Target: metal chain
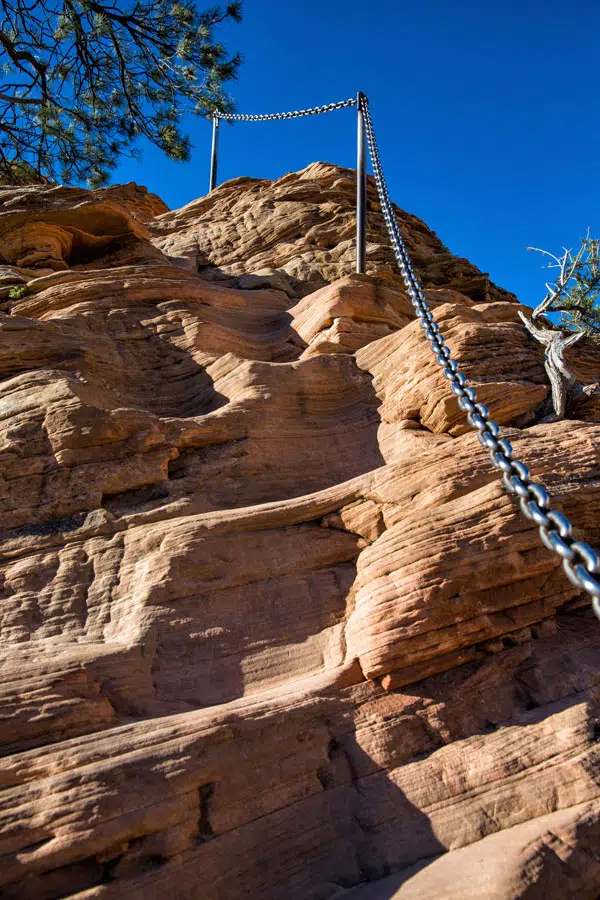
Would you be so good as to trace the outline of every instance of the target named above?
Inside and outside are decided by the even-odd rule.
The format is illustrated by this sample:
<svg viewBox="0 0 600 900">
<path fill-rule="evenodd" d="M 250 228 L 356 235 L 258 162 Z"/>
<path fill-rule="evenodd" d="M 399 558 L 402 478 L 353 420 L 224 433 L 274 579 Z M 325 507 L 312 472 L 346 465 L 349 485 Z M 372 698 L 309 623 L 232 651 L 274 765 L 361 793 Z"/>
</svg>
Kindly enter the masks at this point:
<svg viewBox="0 0 600 900">
<path fill-rule="evenodd" d="M 295 111 L 281 113 L 252 115 L 244 114 L 231 114 L 215 113 L 214 118 L 229 121 L 258 121 L 281 120 L 325 113 L 338 109 L 352 106 L 357 104 L 357 98 L 351 98 L 347 100 L 318 107 Z"/>
<path fill-rule="evenodd" d="M 593 548 L 573 536 L 571 523 L 566 516 L 551 507 L 549 494 L 542 485 L 532 480 L 527 465 L 513 457 L 513 449 L 508 440 L 499 437 L 501 428 L 490 418 L 488 407 L 477 401 L 475 390 L 467 385 L 467 380 L 452 357 L 431 311 L 403 240 L 398 222 L 390 200 L 382 167 L 367 99 L 361 96 L 360 107 L 364 115 L 366 133 L 379 199 L 394 253 L 409 295 L 437 363 L 441 367 L 453 393 L 458 397 L 458 405 L 466 413 L 469 424 L 478 431 L 478 438 L 483 447 L 489 451 L 492 464 L 503 473 L 504 485 L 508 493 L 518 497 L 523 514 L 538 525 L 541 539 L 545 546 L 560 557 L 566 575 L 579 590 L 585 590 L 591 597 L 594 614 L 600 619 L 600 581 L 595 576 L 600 573 L 600 558 Z"/>
</svg>

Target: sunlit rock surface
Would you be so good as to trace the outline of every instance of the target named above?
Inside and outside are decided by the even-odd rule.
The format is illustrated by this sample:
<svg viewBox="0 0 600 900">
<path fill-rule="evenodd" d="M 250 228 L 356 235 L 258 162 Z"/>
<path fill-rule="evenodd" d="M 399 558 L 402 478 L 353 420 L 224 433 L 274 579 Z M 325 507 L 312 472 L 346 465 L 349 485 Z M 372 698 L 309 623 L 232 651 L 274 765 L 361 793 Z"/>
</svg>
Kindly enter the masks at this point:
<svg viewBox="0 0 600 900">
<path fill-rule="evenodd" d="M 598 706 L 600 624 L 509 497 L 440 374 L 393 265 L 371 183 L 367 276 L 354 275 L 354 174 L 317 162 L 275 182 L 238 178 L 176 212 L 135 184 L 91 192 L 60 187 L 0 188 L 0 522 L 0 745 L 0 897 L 28 900 L 115 898 L 354 900 L 461 898 L 590 898 L 600 895 L 600 724 Z M 566 422 L 541 422 L 549 391 L 541 351 L 520 323 L 516 299 L 445 248 L 423 222 L 397 211 L 426 292 L 455 357 L 525 462 L 548 487 L 583 539 L 600 545 L 600 404 L 593 388 L 575 399 Z M 599 375 L 600 351 L 584 340 L 569 355 L 573 369 L 587 386 Z"/>
</svg>

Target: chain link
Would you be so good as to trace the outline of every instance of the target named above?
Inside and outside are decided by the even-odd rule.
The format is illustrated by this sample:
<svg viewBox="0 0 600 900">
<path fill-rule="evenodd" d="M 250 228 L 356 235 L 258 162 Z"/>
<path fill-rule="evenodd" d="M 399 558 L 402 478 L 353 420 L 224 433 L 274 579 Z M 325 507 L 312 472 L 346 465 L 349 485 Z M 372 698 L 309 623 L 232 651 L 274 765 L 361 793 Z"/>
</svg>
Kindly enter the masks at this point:
<svg viewBox="0 0 600 900">
<path fill-rule="evenodd" d="M 229 121 L 277 121 L 324 113 L 359 104 L 364 116 L 365 130 L 381 207 L 394 253 L 411 300 L 436 360 L 458 401 L 459 407 L 466 412 L 469 424 L 478 431 L 478 438 L 483 447 L 489 451 L 492 464 L 502 472 L 506 490 L 519 499 L 523 514 L 538 525 L 541 539 L 545 546 L 560 557 L 566 575 L 579 590 L 584 590 L 591 596 L 594 613 L 600 620 L 600 579 L 593 577 L 600 574 L 600 558 L 592 547 L 574 537 L 571 523 L 564 515 L 551 507 L 549 495 L 544 487 L 531 479 L 527 466 L 513 456 L 513 449 L 508 440 L 500 437 L 500 428 L 490 417 L 488 407 L 478 402 L 475 390 L 467 385 L 467 379 L 459 370 L 433 316 L 407 250 L 390 200 L 379 153 L 367 98 L 361 94 L 359 99 L 355 98 L 309 109 L 273 114 L 248 115 L 215 113 L 214 118 Z"/>
<path fill-rule="evenodd" d="M 560 557 L 566 575 L 579 590 L 585 590 L 591 597 L 594 614 L 600 619 L 600 579 L 600 557 L 592 547 L 574 537 L 571 523 L 564 514 L 552 509 L 549 494 L 542 485 L 532 480 L 527 466 L 513 456 L 513 449 L 508 440 L 500 437 L 500 428 L 490 417 L 488 407 L 478 402 L 475 390 L 467 385 L 467 380 L 452 357 L 431 311 L 403 240 L 398 222 L 390 200 L 382 167 L 367 99 L 361 96 L 360 107 L 364 116 L 366 133 L 380 203 L 394 253 L 411 300 L 436 360 L 458 401 L 459 407 L 466 412 L 469 424 L 478 431 L 478 438 L 483 447 L 489 451 L 492 464 L 503 473 L 504 485 L 508 493 L 519 498 L 522 513 L 539 527 L 540 537 L 545 546 Z"/>
<path fill-rule="evenodd" d="M 261 121 L 280 120 L 296 118 L 324 113 L 343 108 L 352 106 L 357 104 L 357 98 L 351 98 L 347 100 L 318 107 L 295 111 L 281 113 L 252 115 L 244 114 L 229 114 L 215 113 L 214 118 L 229 121 Z"/>
</svg>

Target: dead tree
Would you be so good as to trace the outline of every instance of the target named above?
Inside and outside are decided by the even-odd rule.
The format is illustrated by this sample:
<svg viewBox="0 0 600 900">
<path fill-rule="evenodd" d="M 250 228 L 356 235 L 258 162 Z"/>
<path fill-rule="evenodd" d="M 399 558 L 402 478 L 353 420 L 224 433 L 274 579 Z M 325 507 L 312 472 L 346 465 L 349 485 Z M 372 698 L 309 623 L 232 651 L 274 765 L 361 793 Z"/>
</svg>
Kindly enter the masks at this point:
<svg viewBox="0 0 600 900">
<path fill-rule="evenodd" d="M 547 292 L 542 302 L 533 310 L 530 321 L 520 310 L 519 315 L 531 336 L 545 348 L 545 367 L 551 384 L 553 412 L 551 418 L 556 420 L 564 418 L 569 397 L 575 390 L 582 390 L 577 385 L 575 377 L 566 364 L 564 351 L 585 335 L 600 335 L 600 313 L 596 305 L 600 291 L 599 241 L 590 238 L 589 231 L 577 254 L 565 248 L 561 258 L 538 248 L 529 248 L 553 259 L 548 268 L 558 268 L 559 272 L 556 282 L 546 282 Z M 563 329 L 552 324 L 544 313 L 561 312 L 561 324 L 568 326 Z"/>
</svg>

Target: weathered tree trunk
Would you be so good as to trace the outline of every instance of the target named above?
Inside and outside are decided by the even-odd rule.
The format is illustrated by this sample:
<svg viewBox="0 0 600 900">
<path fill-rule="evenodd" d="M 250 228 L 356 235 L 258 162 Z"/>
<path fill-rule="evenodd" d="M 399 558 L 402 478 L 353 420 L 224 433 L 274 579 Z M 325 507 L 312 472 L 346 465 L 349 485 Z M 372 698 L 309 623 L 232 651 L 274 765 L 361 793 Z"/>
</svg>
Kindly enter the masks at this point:
<svg viewBox="0 0 600 900">
<path fill-rule="evenodd" d="M 567 400 L 576 380 L 574 376 L 567 366 L 564 357 L 564 351 L 584 336 L 584 332 L 568 332 L 541 327 L 535 324 L 533 320 L 537 309 L 530 320 L 519 310 L 519 315 L 528 331 L 545 349 L 545 368 L 551 384 L 554 415 L 557 419 L 561 419 L 565 416 Z"/>
</svg>

